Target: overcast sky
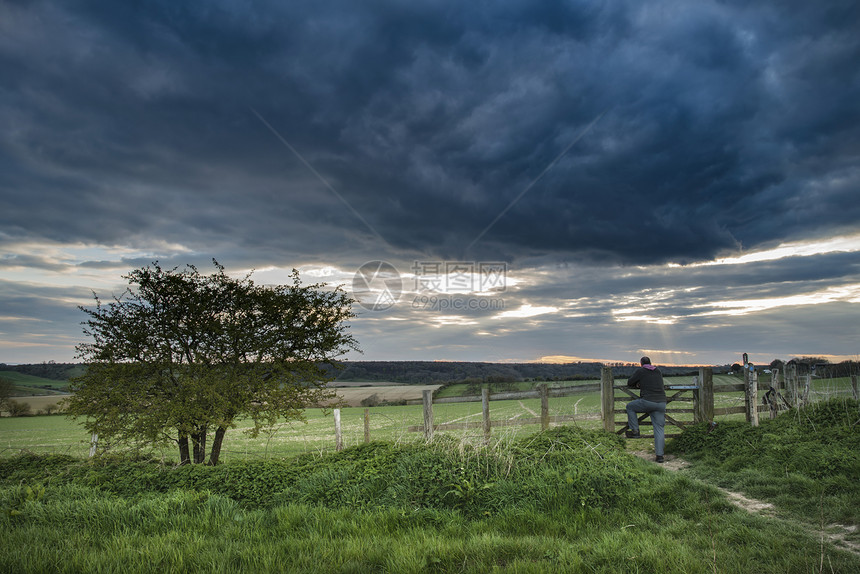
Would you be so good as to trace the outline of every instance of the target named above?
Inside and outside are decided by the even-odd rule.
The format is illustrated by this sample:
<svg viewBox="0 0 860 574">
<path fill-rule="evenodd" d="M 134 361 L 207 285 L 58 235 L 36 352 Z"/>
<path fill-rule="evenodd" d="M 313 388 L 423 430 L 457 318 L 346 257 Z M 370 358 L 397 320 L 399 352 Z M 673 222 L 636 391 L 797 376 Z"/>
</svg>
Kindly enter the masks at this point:
<svg viewBox="0 0 860 574">
<path fill-rule="evenodd" d="M 441 0 L 400 2 L 55 2 L 5 0 L 0 12 L 0 362 L 73 361 L 75 344 L 83 342 L 81 305 L 123 290 L 122 274 L 158 259 L 162 266 L 195 264 L 206 272 L 213 257 L 237 275 L 253 268 L 260 283 L 286 282 L 292 267 L 308 282 L 340 283 L 362 300 L 351 328 L 368 360 L 572 361 L 583 360 L 635 361 L 646 352 L 658 363 L 726 364 L 748 352 L 757 363 L 809 354 L 860 359 L 860 4 L 853 2 L 466 2 Z"/>
</svg>

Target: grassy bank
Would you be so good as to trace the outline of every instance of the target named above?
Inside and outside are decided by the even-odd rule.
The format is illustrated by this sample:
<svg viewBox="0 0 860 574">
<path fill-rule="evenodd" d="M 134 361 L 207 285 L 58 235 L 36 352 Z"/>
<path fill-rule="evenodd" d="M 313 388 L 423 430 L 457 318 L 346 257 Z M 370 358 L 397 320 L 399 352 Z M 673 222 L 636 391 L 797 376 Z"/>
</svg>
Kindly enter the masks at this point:
<svg viewBox="0 0 860 574">
<path fill-rule="evenodd" d="M 0 568 L 12 572 L 441 572 L 740 572 L 815 572 L 823 556 L 815 539 L 789 537 L 767 521 L 728 510 L 722 502 L 708 503 L 699 492 L 690 508 L 661 509 L 657 521 L 641 511 L 578 509 L 541 512 L 524 509 L 505 510 L 492 517 L 470 520 L 455 511 L 385 509 L 359 512 L 348 509 L 294 504 L 256 510 L 243 509 L 226 497 L 189 492 L 177 492 L 130 501 L 70 486 L 52 493 L 53 499 L 30 505 L 30 516 L 19 525 L 6 524 Z M 847 556 L 824 551 L 828 572 L 854 572 L 859 564 Z M 702 511 L 703 523 L 694 516 Z"/>
<path fill-rule="evenodd" d="M 288 459 L 238 460 L 216 467 L 176 467 L 118 457 L 88 462 L 65 456 L 19 456 L 0 459 L 0 571 L 265 572 L 637 572 L 817 572 L 822 562 L 831 572 L 853 572 L 860 568 L 860 558 L 830 548 L 811 533 L 785 531 L 783 523 L 737 510 L 713 487 L 628 455 L 619 437 L 575 427 L 563 427 L 480 448 L 444 436 L 430 445 L 377 442 L 336 453 L 308 454 Z"/>
</svg>

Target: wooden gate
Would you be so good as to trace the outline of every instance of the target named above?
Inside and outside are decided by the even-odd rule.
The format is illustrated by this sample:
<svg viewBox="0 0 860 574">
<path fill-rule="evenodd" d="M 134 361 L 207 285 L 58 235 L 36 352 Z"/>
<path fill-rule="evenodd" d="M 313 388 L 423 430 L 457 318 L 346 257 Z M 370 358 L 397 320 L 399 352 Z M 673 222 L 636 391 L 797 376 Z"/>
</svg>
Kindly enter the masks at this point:
<svg viewBox="0 0 860 574">
<path fill-rule="evenodd" d="M 676 427 L 681 431 L 689 424 L 705 420 L 713 420 L 713 377 L 711 368 L 706 367 L 699 370 L 699 375 L 692 385 L 665 385 L 667 399 L 666 422 Z M 625 385 L 615 385 L 611 367 L 603 367 L 601 375 L 602 415 L 605 431 L 620 434 L 629 429 L 625 408 L 615 408 L 616 403 L 627 403 L 640 397 Z M 638 417 L 639 424 L 648 426 L 652 425 L 646 412 Z M 692 415 L 691 420 L 681 420 L 681 415 Z M 678 408 L 669 408 L 671 403 L 681 403 Z M 677 437 L 679 433 L 667 433 L 666 437 Z M 640 434 L 644 438 L 653 438 L 653 434 Z M 624 415 L 623 420 L 616 421 L 616 415 Z"/>
</svg>

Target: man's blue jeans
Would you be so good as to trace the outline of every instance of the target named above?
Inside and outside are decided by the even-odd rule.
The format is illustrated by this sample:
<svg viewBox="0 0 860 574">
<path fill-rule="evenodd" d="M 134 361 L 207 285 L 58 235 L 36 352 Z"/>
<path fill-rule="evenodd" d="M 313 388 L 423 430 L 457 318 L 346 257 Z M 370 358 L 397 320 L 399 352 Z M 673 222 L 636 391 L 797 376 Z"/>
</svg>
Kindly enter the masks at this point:
<svg viewBox="0 0 860 574">
<path fill-rule="evenodd" d="M 626 410 L 628 418 L 628 426 L 635 433 L 639 433 L 639 425 L 637 413 L 649 413 L 654 430 L 655 450 L 655 455 L 660 456 L 664 455 L 665 435 L 664 431 L 666 403 L 654 402 L 639 398 L 627 403 Z"/>
</svg>

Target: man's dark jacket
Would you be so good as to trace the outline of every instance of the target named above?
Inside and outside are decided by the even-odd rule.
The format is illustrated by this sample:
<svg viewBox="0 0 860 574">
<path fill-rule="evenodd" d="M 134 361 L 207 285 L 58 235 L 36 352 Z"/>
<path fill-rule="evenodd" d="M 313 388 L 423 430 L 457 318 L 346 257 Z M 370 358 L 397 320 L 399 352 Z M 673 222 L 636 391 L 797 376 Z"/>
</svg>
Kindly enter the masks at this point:
<svg viewBox="0 0 860 574">
<path fill-rule="evenodd" d="M 636 370 L 627 382 L 628 387 L 635 387 L 641 389 L 640 398 L 653 402 L 660 403 L 668 402 L 664 389 L 663 377 L 660 371 L 655 367 L 651 365 L 646 365 Z"/>
</svg>

